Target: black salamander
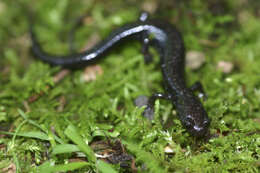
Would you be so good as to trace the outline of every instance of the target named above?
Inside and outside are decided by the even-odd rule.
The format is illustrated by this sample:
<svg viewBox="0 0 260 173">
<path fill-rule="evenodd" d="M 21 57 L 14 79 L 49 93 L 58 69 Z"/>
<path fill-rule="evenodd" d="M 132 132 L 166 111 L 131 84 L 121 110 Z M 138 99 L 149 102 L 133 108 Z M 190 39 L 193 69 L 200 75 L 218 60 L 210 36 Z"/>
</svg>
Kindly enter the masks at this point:
<svg viewBox="0 0 260 173">
<path fill-rule="evenodd" d="M 74 68 L 82 64 L 87 65 L 92 62 L 93 62 L 102 57 L 102 55 L 118 43 L 127 38 L 133 37 L 141 40 L 142 44 L 142 51 L 145 61 L 147 62 L 151 61 L 151 56 L 148 50 L 149 46 L 153 46 L 158 52 L 160 56 L 160 63 L 163 76 L 166 87 L 165 93 L 158 93 L 154 94 L 149 98 L 147 106 L 144 112 L 146 114 L 153 111 L 154 104 L 156 99 L 165 99 L 170 100 L 177 110 L 177 114 L 182 124 L 192 136 L 199 137 L 203 137 L 208 134 L 209 130 L 210 120 L 199 99 L 194 95 L 194 91 L 204 92 L 201 85 L 198 81 L 190 89 L 186 85 L 184 75 L 185 49 L 182 37 L 179 31 L 173 26 L 166 22 L 162 22 L 161 20 L 149 20 L 147 13 L 142 13 L 139 21 L 122 26 L 113 32 L 104 40 L 90 50 L 79 53 L 72 54 L 64 56 L 52 55 L 43 50 L 40 45 L 31 26 L 32 51 L 36 57 L 52 65 L 58 65 L 67 68 Z"/>
</svg>

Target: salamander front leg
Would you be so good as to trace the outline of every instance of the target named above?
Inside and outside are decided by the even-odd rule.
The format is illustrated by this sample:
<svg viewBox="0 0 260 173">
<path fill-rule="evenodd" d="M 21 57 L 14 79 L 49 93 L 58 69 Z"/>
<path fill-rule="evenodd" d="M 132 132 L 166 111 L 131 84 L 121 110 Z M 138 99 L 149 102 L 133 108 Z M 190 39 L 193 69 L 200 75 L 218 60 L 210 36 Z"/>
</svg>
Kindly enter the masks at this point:
<svg viewBox="0 0 260 173">
<path fill-rule="evenodd" d="M 144 116 L 150 120 L 152 120 L 154 117 L 154 106 L 156 99 L 164 99 L 169 100 L 171 99 L 171 95 L 167 94 L 160 93 L 156 93 L 151 96 L 152 97 L 146 98 L 148 97 L 142 96 L 138 97 L 135 101 L 136 106 L 140 106 L 139 107 L 146 105 L 146 107 L 143 113 L 143 117 Z"/>
<path fill-rule="evenodd" d="M 206 100 L 207 98 L 207 96 L 201 83 L 197 81 L 197 82 L 194 83 L 190 88 L 190 90 L 194 92 L 199 91 L 199 95 L 198 96 L 199 98 L 203 98 L 203 100 Z"/>
</svg>

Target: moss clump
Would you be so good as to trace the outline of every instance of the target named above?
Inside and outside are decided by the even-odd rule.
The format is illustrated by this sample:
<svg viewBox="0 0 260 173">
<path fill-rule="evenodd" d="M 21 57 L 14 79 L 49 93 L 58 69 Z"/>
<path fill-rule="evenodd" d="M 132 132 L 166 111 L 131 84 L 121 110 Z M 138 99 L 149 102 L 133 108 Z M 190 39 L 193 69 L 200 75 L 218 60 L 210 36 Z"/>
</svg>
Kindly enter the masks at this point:
<svg viewBox="0 0 260 173">
<path fill-rule="evenodd" d="M 10 169 L 16 169 L 20 172 L 30 172 L 41 171 L 54 172 L 71 170 L 77 172 L 83 172 L 87 170 L 109 172 L 133 170 L 146 172 L 259 172 L 260 144 L 260 115 L 259 111 L 260 103 L 260 79 L 258 75 L 260 71 L 260 46 L 259 1 L 216 1 L 212 0 L 205 2 L 194 0 L 170 3 L 156 0 L 150 1 L 126 1 L 112 0 L 108 2 L 101 0 L 96 1 L 92 0 L 78 2 L 63 0 L 55 1 L 47 0 L 43 1 L 21 0 L 21 4 L 35 11 L 36 29 L 42 44 L 47 51 L 60 54 L 69 52 L 66 35 L 72 26 L 75 18 L 87 12 L 88 16 L 84 21 L 84 27 L 79 28 L 76 37 L 76 47 L 84 47 L 91 36 L 95 34 L 102 38 L 109 34 L 113 29 L 125 23 L 137 20 L 138 15 L 142 8 L 149 9 L 151 4 L 155 12 L 150 16 L 164 19 L 177 26 L 182 32 L 187 51 L 194 50 L 203 53 L 206 58 L 206 63 L 196 71 L 186 68 L 187 82 L 190 85 L 198 80 L 202 82 L 208 96 L 208 100 L 203 103 L 211 119 L 211 131 L 216 137 L 206 142 L 196 140 L 185 132 L 176 116 L 170 103 L 163 101 L 156 101 L 156 112 L 155 119 L 151 122 L 141 116 L 143 109 L 134 107 L 133 100 L 141 95 L 150 95 L 156 91 L 163 91 L 162 76 L 158 65 L 159 61 L 155 53 L 154 64 L 144 65 L 139 43 L 129 41 L 116 48 L 102 60 L 98 62 L 104 72 L 102 76 L 97 76 L 96 80 L 87 83 L 81 80 L 84 70 L 80 69 L 73 71 L 58 83 L 52 78 L 62 70 L 58 67 L 54 68 L 35 59 L 30 53 L 30 40 L 28 34 L 28 23 L 26 15 L 26 8 L 17 8 L 17 1 L 5 1 L 0 2 L 0 122 L 0 172 Z M 116 151 L 114 141 L 120 140 L 127 158 L 135 158 L 135 166 L 123 168 L 119 158 L 118 164 L 107 164 L 101 161 L 95 161 L 100 156 L 93 154 L 100 152 L 95 150 L 96 142 L 106 143 L 104 151 Z M 224 73 L 216 68 L 219 61 L 229 61 L 235 66 L 230 73 Z M 29 101 L 35 94 L 37 99 Z M 166 146 L 170 152 L 165 152 Z"/>
</svg>

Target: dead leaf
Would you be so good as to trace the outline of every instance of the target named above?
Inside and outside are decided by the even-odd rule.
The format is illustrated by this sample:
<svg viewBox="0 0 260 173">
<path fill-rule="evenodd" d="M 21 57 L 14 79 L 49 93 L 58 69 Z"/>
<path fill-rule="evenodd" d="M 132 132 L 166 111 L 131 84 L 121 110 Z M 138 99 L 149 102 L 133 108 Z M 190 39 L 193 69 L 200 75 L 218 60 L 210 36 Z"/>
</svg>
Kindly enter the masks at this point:
<svg viewBox="0 0 260 173">
<path fill-rule="evenodd" d="M 167 154 L 173 154 L 174 153 L 173 149 L 169 146 L 167 146 L 164 148 L 164 152 Z"/>
<path fill-rule="evenodd" d="M 53 78 L 53 82 L 56 84 L 57 83 L 63 79 L 64 79 L 64 77 L 68 75 L 70 72 L 70 70 L 66 69 L 64 69 L 62 70 L 56 74 Z"/>
<path fill-rule="evenodd" d="M 224 73 L 228 74 L 229 73 L 232 71 L 234 66 L 232 62 L 226 61 L 219 61 L 217 65 L 217 69 L 223 72 Z"/>
<path fill-rule="evenodd" d="M 16 165 L 13 163 L 12 163 L 7 167 L 2 169 L 3 173 L 16 173 Z"/>
<path fill-rule="evenodd" d="M 195 70 L 202 66 L 202 65 L 205 61 L 205 57 L 204 53 L 197 51 L 189 51 L 188 53 L 187 51 L 186 58 L 186 66 L 193 70 Z"/>
<path fill-rule="evenodd" d="M 97 65 L 93 65 L 91 66 L 87 66 L 84 71 L 84 72 L 81 77 L 81 81 L 86 82 L 87 82 L 91 81 L 96 80 L 96 79 L 98 75 L 102 75 L 103 74 L 103 70 L 102 70 L 101 66 Z"/>
<path fill-rule="evenodd" d="M 142 9 L 150 14 L 153 14 L 156 10 L 158 7 L 158 2 L 156 1 L 148 0 L 150 1 L 145 1 L 142 5 Z"/>
</svg>

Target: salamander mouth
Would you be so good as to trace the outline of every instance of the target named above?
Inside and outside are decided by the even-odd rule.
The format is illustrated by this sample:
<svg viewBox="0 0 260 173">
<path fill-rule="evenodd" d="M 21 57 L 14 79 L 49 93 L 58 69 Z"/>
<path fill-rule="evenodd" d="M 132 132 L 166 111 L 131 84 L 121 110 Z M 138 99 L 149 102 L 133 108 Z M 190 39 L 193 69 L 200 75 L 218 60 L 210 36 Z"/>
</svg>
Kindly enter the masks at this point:
<svg viewBox="0 0 260 173">
<path fill-rule="evenodd" d="M 194 126 L 193 127 L 193 128 L 188 130 L 189 133 L 194 136 L 200 138 L 207 136 L 209 133 L 209 129 L 206 125 L 206 127 L 200 127 L 196 125 Z"/>
<path fill-rule="evenodd" d="M 196 122 L 192 116 L 186 116 L 186 120 L 185 118 L 184 121 L 182 121 L 183 126 L 187 129 L 188 133 L 192 135 L 193 136 L 198 137 L 198 138 L 206 136 L 208 133 L 209 135 L 209 130 L 210 120 L 208 119 L 204 119 L 204 121 L 199 123 L 196 123 Z"/>
</svg>

